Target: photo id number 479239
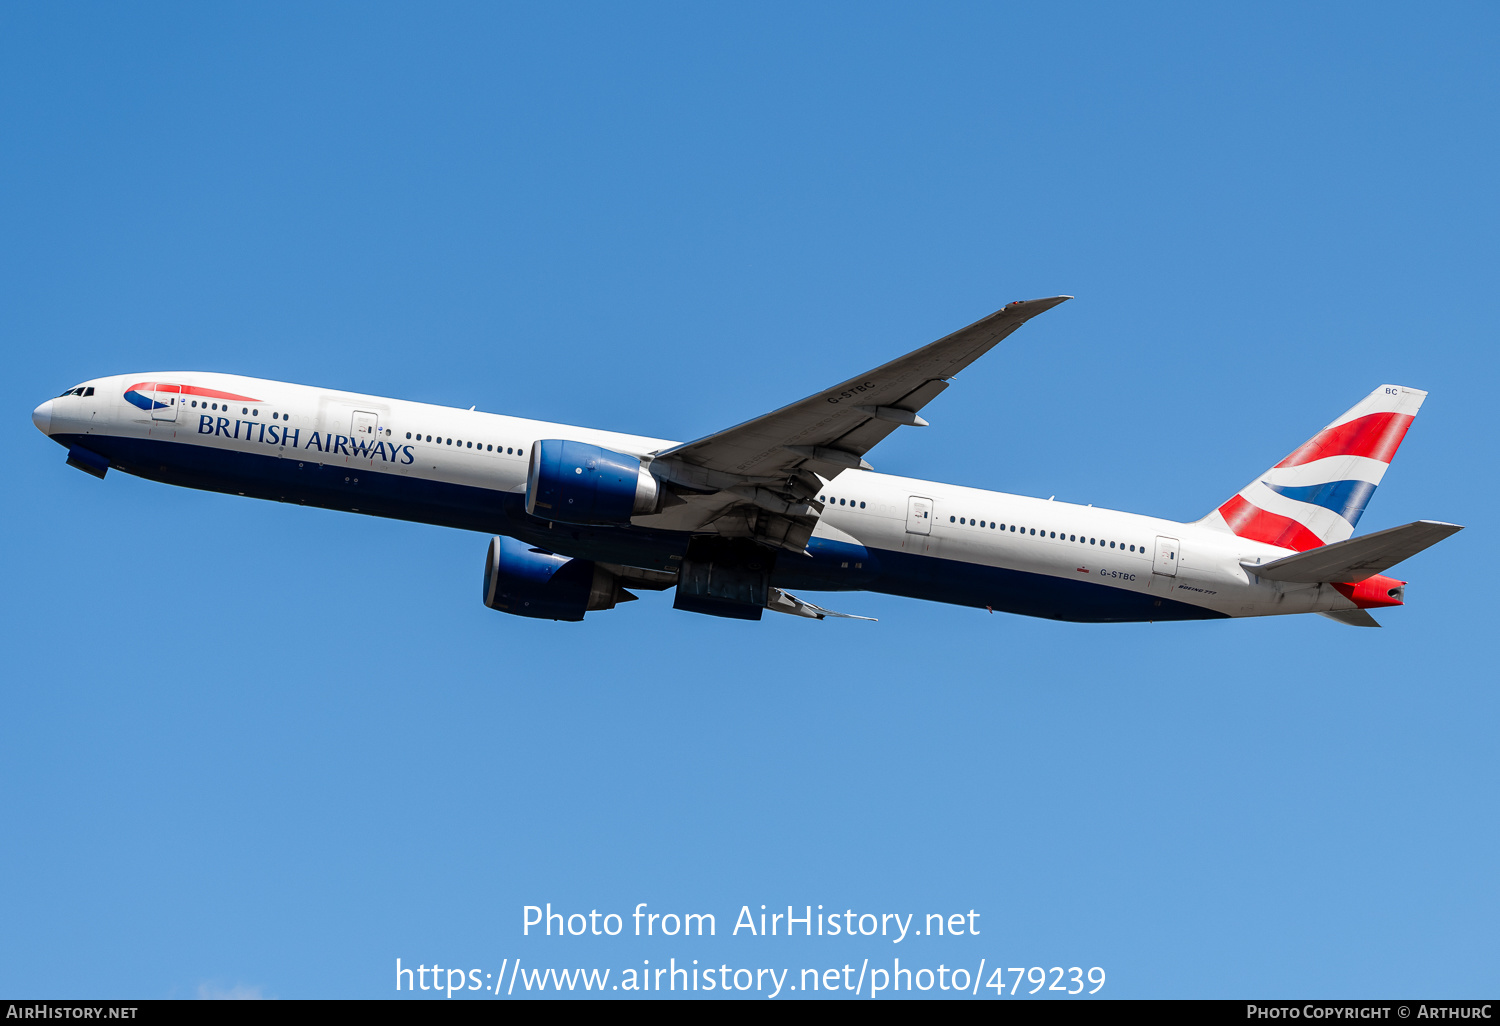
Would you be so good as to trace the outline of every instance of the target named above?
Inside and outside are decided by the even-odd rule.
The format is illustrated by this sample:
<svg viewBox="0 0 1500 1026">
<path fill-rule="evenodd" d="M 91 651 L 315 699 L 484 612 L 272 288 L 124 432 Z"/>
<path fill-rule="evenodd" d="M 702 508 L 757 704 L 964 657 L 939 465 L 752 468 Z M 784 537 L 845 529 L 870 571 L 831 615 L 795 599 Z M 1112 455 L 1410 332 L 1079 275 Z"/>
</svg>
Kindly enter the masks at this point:
<svg viewBox="0 0 1500 1026">
<path fill-rule="evenodd" d="M 1008 993 L 1014 995 L 1021 993 L 1036 994 L 1044 990 L 1072 994 L 1086 993 L 1095 995 L 1104 985 L 1107 975 L 1102 967 L 1095 966 L 1085 970 L 1079 967 L 1064 968 L 1055 966 L 1050 969 L 1038 966 L 1028 968 L 1020 967 L 996 968 L 990 979 L 985 982 L 986 988 L 994 988 L 998 994 Z"/>
</svg>

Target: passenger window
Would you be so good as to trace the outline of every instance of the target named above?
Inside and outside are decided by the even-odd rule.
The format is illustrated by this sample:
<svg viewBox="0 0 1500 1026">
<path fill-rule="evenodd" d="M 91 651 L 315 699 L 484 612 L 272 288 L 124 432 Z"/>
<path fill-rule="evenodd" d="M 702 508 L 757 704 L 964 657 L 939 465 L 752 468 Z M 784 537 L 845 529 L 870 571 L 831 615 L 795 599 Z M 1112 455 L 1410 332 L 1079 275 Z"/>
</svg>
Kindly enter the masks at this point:
<svg viewBox="0 0 1500 1026">
<path fill-rule="evenodd" d="M 952 516 L 950 516 L 950 523 L 956 522 L 956 518 Z"/>
<path fill-rule="evenodd" d="M 242 415 L 244 415 L 248 413 L 248 408 L 242 408 Z"/>
<path fill-rule="evenodd" d="M 863 500 L 859 503 L 859 507 L 862 509 L 866 508 L 866 504 Z"/>
</svg>

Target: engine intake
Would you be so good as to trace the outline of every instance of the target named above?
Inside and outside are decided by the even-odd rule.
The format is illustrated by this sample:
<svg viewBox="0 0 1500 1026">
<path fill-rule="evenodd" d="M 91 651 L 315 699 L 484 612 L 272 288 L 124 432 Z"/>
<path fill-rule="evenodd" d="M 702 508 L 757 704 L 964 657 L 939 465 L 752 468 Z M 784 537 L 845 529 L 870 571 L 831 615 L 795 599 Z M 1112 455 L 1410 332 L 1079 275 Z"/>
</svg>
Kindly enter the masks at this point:
<svg viewBox="0 0 1500 1026">
<path fill-rule="evenodd" d="M 497 536 L 491 540 L 485 567 L 483 599 L 487 607 L 520 616 L 567 621 L 581 621 L 587 611 L 610 609 L 620 602 L 633 600 L 637 597 L 624 589 L 619 579 L 591 561 L 567 557 L 509 537 Z"/>
<path fill-rule="evenodd" d="M 542 440 L 532 444 L 528 471 L 526 510 L 531 515 L 557 522 L 597 525 L 627 525 L 632 516 L 654 512 L 658 507 L 660 495 L 658 483 L 637 457 L 608 450 L 596 445 L 568 440 Z"/>
</svg>

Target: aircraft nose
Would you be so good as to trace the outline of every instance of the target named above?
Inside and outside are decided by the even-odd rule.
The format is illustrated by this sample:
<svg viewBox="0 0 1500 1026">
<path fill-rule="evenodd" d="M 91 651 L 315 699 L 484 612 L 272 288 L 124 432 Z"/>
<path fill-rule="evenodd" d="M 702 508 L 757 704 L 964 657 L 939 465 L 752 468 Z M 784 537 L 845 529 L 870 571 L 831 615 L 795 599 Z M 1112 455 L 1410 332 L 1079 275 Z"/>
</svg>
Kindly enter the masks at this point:
<svg viewBox="0 0 1500 1026">
<path fill-rule="evenodd" d="M 52 418 L 53 400 L 47 400 L 41 404 L 33 411 L 32 418 L 35 425 L 41 432 L 50 436 Z"/>
</svg>

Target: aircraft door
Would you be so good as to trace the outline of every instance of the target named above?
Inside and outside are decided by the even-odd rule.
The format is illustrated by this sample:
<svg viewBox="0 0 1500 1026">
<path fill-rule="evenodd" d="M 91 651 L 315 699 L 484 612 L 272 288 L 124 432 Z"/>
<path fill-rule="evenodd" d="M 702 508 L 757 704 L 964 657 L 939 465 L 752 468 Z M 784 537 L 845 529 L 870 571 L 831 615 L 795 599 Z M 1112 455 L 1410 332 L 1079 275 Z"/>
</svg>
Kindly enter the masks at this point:
<svg viewBox="0 0 1500 1026">
<path fill-rule="evenodd" d="M 1156 545 L 1153 569 L 1154 573 L 1169 576 L 1176 576 L 1180 554 L 1180 543 L 1178 539 L 1160 536 L 1156 540 Z"/>
<path fill-rule="evenodd" d="M 933 504 L 931 499 L 923 497 L 910 496 L 906 524 L 906 530 L 907 534 L 930 535 L 931 531 Z"/>
<path fill-rule="evenodd" d="M 147 393 L 153 401 L 151 413 L 153 421 L 176 421 L 182 386 L 178 384 L 154 383 Z"/>
<path fill-rule="evenodd" d="M 372 444 L 380 433 L 378 414 L 364 411 L 355 411 L 352 416 L 351 435 L 357 440 L 364 440 Z"/>
</svg>

